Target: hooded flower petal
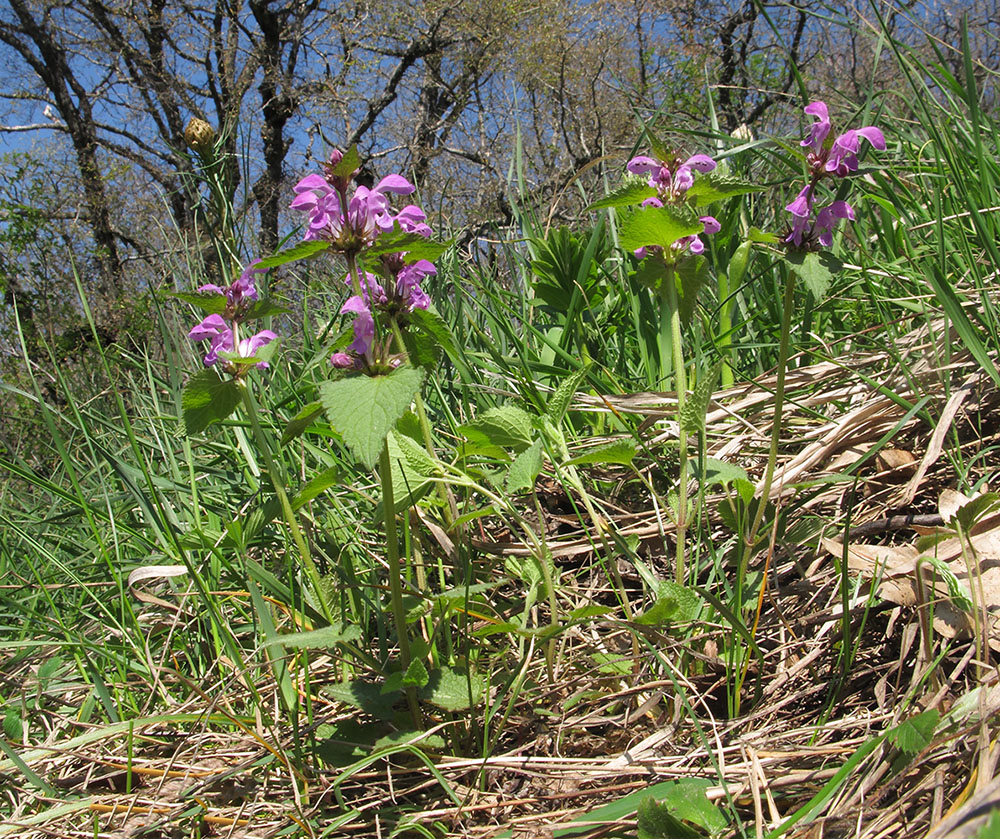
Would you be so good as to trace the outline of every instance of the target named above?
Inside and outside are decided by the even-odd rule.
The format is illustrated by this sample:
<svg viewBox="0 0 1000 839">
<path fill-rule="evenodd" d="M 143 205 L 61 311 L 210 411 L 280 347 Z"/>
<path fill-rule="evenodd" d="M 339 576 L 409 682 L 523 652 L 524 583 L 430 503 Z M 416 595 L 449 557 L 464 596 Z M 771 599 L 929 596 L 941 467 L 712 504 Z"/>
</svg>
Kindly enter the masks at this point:
<svg viewBox="0 0 1000 839">
<path fill-rule="evenodd" d="M 352 313 L 356 315 L 353 327 L 355 338 L 348 349 L 360 356 L 367 357 L 370 353 L 375 334 L 373 317 L 367 303 L 362 297 L 356 295 L 349 298 L 343 305 L 341 309 L 341 314 Z"/>
<path fill-rule="evenodd" d="M 205 367 L 213 366 L 218 358 L 218 353 L 233 351 L 233 333 L 226 321 L 219 314 L 213 314 L 208 316 L 200 323 L 191 329 L 188 336 L 192 340 L 197 341 L 210 339 L 210 348 L 203 360 Z"/>
<path fill-rule="evenodd" d="M 815 152 L 819 152 L 831 129 L 827 105 L 821 101 L 816 101 L 806 106 L 803 112 L 817 118 L 810 128 L 810 135 L 800 143 L 804 147 L 810 147 Z"/>
<path fill-rule="evenodd" d="M 378 184 L 374 187 L 373 191 L 382 194 L 387 193 L 391 193 L 403 195 L 412 194 L 415 190 L 415 186 L 399 174 L 390 174 L 381 179 Z"/>
<path fill-rule="evenodd" d="M 799 218 L 808 218 L 811 213 L 814 200 L 814 192 L 811 184 L 803 188 L 798 195 L 795 200 L 784 208 L 793 215 Z"/>
<path fill-rule="evenodd" d="M 219 286 L 215 284 L 205 284 L 197 288 L 197 291 L 201 293 L 206 293 L 211 292 L 219 294 L 225 294 L 225 290 Z"/>
<path fill-rule="evenodd" d="M 431 235 L 432 229 L 426 223 L 426 215 L 421 208 L 415 205 L 409 205 L 400 210 L 394 219 L 404 231 L 418 234 L 427 237 Z"/>
<path fill-rule="evenodd" d="M 721 225 L 719 221 L 713 217 L 709 216 L 704 216 L 699 219 L 704 224 L 704 234 L 711 235 L 717 233 L 721 230 Z"/>
<path fill-rule="evenodd" d="M 858 167 L 857 153 L 860 147 L 860 140 L 864 138 L 870 142 L 875 149 L 884 150 L 886 146 L 884 136 L 880 130 L 872 125 L 858 129 L 852 129 L 837 137 L 831 148 L 829 157 L 825 166 L 826 171 L 831 172 L 840 177 L 857 171 Z"/>
<path fill-rule="evenodd" d="M 240 357 L 247 358 L 255 356 L 258 350 L 265 346 L 277 338 L 277 334 L 270 330 L 263 330 L 248 338 L 242 339 L 239 343 L 238 353 Z M 257 367 L 266 367 L 267 363 L 261 362 Z"/>
<path fill-rule="evenodd" d="M 702 173 L 706 173 L 714 170 L 717 166 L 716 162 L 710 157 L 704 154 L 696 154 L 683 163 L 681 168 L 692 168 Z"/>
<path fill-rule="evenodd" d="M 841 200 L 821 209 L 817 214 L 816 220 L 813 231 L 821 245 L 829 248 L 832 244 L 832 233 L 838 221 L 843 219 L 854 220 L 855 216 L 853 209 L 847 202 Z"/>
<path fill-rule="evenodd" d="M 659 161 L 647 156 L 637 156 L 629 161 L 626 166 L 627 170 L 633 174 L 648 174 L 659 170 L 663 164 Z"/>
<path fill-rule="evenodd" d="M 355 360 L 349 354 L 342 352 L 331 354 L 330 365 L 339 369 L 346 369 L 355 367 Z"/>
</svg>

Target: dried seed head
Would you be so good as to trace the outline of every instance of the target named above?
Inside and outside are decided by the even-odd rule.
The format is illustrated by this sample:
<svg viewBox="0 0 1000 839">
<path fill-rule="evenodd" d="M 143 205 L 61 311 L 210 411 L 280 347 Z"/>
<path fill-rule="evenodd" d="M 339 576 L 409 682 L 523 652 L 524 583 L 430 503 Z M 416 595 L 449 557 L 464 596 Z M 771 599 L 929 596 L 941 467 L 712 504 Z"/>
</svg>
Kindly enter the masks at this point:
<svg viewBox="0 0 1000 839">
<path fill-rule="evenodd" d="M 195 117 L 190 120 L 184 132 L 184 138 L 190 148 L 200 154 L 205 155 L 212 151 L 214 145 L 215 133 L 211 125 L 202 119 Z"/>
</svg>

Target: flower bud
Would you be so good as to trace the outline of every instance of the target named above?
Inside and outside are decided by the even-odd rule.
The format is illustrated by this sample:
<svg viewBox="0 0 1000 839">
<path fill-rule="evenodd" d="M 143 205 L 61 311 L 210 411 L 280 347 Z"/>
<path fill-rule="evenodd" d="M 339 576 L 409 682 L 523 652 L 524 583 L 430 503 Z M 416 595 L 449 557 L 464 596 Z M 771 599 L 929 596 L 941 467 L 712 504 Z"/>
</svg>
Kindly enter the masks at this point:
<svg viewBox="0 0 1000 839">
<path fill-rule="evenodd" d="M 214 149 L 215 133 L 211 125 L 202 119 L 194 117 L 189 122 L 184 132 L 184 138 L 190 148 L 201 155 L 207 155 Z"/>
</svg>

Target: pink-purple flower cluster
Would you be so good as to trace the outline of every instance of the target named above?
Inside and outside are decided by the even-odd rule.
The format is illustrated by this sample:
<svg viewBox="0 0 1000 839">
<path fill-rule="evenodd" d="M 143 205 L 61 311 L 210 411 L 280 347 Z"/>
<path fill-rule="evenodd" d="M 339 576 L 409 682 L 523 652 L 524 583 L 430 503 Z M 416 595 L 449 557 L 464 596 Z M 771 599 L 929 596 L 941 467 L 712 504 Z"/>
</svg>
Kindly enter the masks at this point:
<svg viewBox="0 0 1000 839">
<path fill-rule="evenodd" d="M 637 156 L 628 162 L 626 169 L 633 174 L 649 174 L 648 183 L 657 191 L 657 195 L 647 198 L 642 202 L 642 206 L 662 207 L 667 204 L 683 204 L 688 191 L 694 183 L 694 172 L 707 173 L 713 171 L 717 164 L 712 158 L 704 154 L 696 154 L 683 161 L 666 162 L 646 156 Z M 672 248 L 675 253 L 689 252 L 700 255 L 704 250 L 704 244 L 698 235 L 689 235 L 675 242 Z M 704 225 L 703 234 L 708 235 L 716 233 L 722 228 L 714 217 L 705 215 L 698 218 Z M 649 248 L 639 248 L 635 255 L 642 260 L 647 254 Z"/>
<path fill-rule="evenodd" d="M 806 158 L 811 180 L 785 209 L 793 216 L 790 230 L 784 241 L 798 248 L 807 248 L 817 246 L 830 247 L 833 231 L 839 220 L 855 220 L 854 210 L 846 201 L 837 200 L 817 209 L 816 186 L 823 178 L 842 178 L 858 171 L 858 155 L 861 140 L 865 139 L 877 150 L 885 150 L 886 144 L 883 133 L 876 127 L 870 126 L 850 130 L 829 141 L 831 126 L 827 105 L 820 100 L 805 106 L 804 113 L 817 118 L 810 128 L 810 135 L 800 143 L 808 150 Z"/>
<path fill-rule="evenodd" d="M 254 260 L 231 285 L 225 288 L 212 284 L 200 286 L 198 292 L 216 293 L 225 296 L 226 306 L 223 314 L 210 314 L 190 330 L 188 337 L 195 341 L 210 340 L 209 350 L 204 358 L 204 365 L 208 367 L 217 364 L 220 353 L 234 354 L 239 359 L 253 358 L 258 351 L 277 337 L 272 330 L 263 330 L 249 337 L 237 340 L 236 331 L 239 323 L 248 313 L 250 308 L 259 298 L 254 282 L 254 275 L 267 269 L 255 267 L 260 260 Z M 229 372 L 238 375 L 246 366 L 236 364 L 235 360 L 223 358 L 225 369 Z M 268 368 L 268 362 L 256 362 L 256 368 Z"/>
<path fill-rule="evenodd" d="M 334 171 L 343 159 L 343 153 L 336 149 L 331 155 L 325 174 L 310 174 L 294 186 L 296 196 L 290 207 L 307 213 L 308 219 L 304 240 L 329 242 L 332 250 L 344 254 L 348 258 L 349 272 L 344 282 L 356 292 L 342 305 L 341 314 L 354 314 L 354 340 L 345 352 L 335 353 L 330 359 L 334 367 L 360 369 L 372 365 L 377 322 L 372 311 L 381 311 L 394 318 L 417 309 L 427 309 L 430 301 L 420 284 L 424 278 L 437 272 L 435 266 L 426 259 L 411 259 L 406 251 L 382 254 L 368 266 L 379 273 L 370 273 L 358 266 L 357 259 L 383 234 L 394 230 L 426 237 L 432 232 L 420 207 L 410 204 L 393 213 L 389 195 L 409 195 L 416 188 L 400 174 L 387 175 L 373 189 L 359 185 L 348 195 L 357 171 L 346 177 Z"/>
</svg>

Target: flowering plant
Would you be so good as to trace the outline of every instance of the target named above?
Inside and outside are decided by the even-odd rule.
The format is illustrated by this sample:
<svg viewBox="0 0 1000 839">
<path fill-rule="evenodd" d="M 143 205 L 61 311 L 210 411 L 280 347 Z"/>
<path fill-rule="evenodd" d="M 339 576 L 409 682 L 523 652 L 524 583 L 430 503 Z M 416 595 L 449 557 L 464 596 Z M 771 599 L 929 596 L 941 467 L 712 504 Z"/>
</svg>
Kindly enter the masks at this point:
<svg viewBox="0 0 1000 839">
<path fill-rule="evenodd" d="M 393 213 L 389 196 L 411 195 L 416 188 L 400 174 L 387 175 L 372 188 L 353 184 L 360 168 L 356 150 L 347 151 L 333 150 L 322 174 L 315 173 L 302 178 L 295 186 L 291 208 L 306 214 L 307 220 L 303 243 L 313 245 L 306 253 L 327 249 L 342 256 L 348 268 L 344 283 L 353 291 L 341 307 L 341 314 L 354 314 L 354 341 L 345 349 L 332 354 L 330 361 L 335 368 L 359 371 L 371 376 L 396 370 L 403 361 L 401 328 L 408 324 L 411 312 L 429 309 L 430 301 L 420 282 L 437 272 L 432 261 L 444 248 L 428 241 L 432 231 L 421 208 L 412 203 Z"/>
<path fill-rule="evenodd" d="M 259 267 L 260 260 L 254 260 L 232 284 L 225 288 L 212 284 L 204 284 L 197 289 L 200 294 L 223 298 L 224 306 L 223 311 L 209 314 L 189 332 L 188 337 L 193 341 L 210 340 L 209 350 L 204 358 L 204 365 L 209 368 L 217 363 L 221 354 L 223 370 L 238 378 L 244 376 L 252 366 L 258 369 L 266 369 L 269 365 L 267 359 L 258 357 L 258 352 L 278 337 L 273 331 L 266 329 L 243 339 L 238 339 L 238 324 L 255 316 L 254 304 L 258 302 L 259 296 L 254 283 L 254 275 L 267 270 Z M 216 299 L 215 306 L 223 303 Z"/>
<path fill-rule="evenodd" d="M 804 112 L 816 118 L 810 129 L 809 137 L 801 141 L 801 146 L 807 148 L 806 162 L 810 177 L 808 182 L 793 201 L 784 208 L 793 216 L 789 232 L 784 236 L 784 241 L 798 249 L 811 250 L 832 246 L 832 234 L 838 220 L 855 220 L 854 208 L 846 200 L 835 200 L 817 209 L 817 186 L 825 179 L 843 178 L 858 171 L 858 155 L 861 139 L 867 140 L 876 150 L 886 150 L 886 142 L 880 129 L 870 126 L 849 130 L 833 139 L 827 104 L 816 100 L 805 107 Z"/>
</svg>

